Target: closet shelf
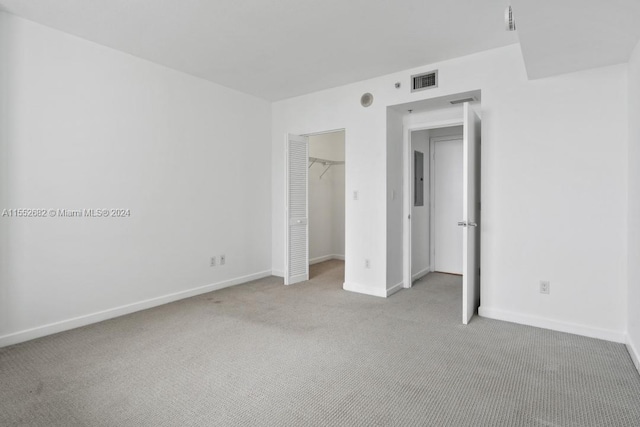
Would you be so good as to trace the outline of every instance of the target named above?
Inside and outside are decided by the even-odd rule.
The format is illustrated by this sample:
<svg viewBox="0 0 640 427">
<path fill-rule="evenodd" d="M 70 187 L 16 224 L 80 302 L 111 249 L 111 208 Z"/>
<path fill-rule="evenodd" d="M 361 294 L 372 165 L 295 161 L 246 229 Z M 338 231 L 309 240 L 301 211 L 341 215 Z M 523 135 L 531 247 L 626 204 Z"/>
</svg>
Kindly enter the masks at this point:
<svg viewBox="0 0 640 427">
<path fill-rule="evenodd" d="M 326 167 L 326 168 L 320 176 L 320 180 L 325 173 L 333 166 L 340 165 L 344 165 L 346 161 L 337 161 L 319 158 L 313 157 L 309 157 L 309 163 L 310 161 L 309 168 L 310 168 L 315 164 L 317 163 L 322 165 Z"/>
</svg>

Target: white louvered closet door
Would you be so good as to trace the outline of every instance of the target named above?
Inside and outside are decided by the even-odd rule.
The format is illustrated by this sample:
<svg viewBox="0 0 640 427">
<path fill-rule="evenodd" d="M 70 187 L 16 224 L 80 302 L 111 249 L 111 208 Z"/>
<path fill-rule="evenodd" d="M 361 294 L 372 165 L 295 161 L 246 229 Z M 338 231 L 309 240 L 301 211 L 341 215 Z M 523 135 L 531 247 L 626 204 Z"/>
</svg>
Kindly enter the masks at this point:
<svg viewBox="0 0 640 427">
<path fill-rule="evenodd" d="M 308 280 L 309 276 L 308 241 L 308 137 L 293 135 L 288 135 L 286 155 L 286 211 L 287 225 L 286 229 L 285 280 L 286 285 Z"/>
</svg>

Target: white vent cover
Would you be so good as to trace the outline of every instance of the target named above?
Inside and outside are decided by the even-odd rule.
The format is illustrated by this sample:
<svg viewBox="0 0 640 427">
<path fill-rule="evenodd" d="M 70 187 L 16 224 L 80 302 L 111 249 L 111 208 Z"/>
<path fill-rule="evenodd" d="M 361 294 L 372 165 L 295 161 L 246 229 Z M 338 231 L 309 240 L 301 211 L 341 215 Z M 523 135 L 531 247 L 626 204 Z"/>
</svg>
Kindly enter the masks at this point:
<svg viewBox="0 0 640 427">
<path fill-rule="evenodd" d="M 412 87 L 411 91 L 413 92 L 431 88 L 434 88 L 438 86 L 438 71 L 434 70 L 429 72 L 411 76 L 412 83 Z"/>
<path fill-rule="evenodd" d="M 470 98 L 465 98 L 453 100 L 450 101 L 451 104 L 454 105 L 463 103 L 468 102 L 472 102 L 476 101 L 475 97 L 468 97 Z"/>
<path fill-rule="evenodd" d="M 505 29 L 508 31 L 515 31 L 516 29 L 516 25 L 515 20 L 513 15 L 513 11 L 511 6 L 508 6 L 506 10 L 505 11 Z"/>
</svg>

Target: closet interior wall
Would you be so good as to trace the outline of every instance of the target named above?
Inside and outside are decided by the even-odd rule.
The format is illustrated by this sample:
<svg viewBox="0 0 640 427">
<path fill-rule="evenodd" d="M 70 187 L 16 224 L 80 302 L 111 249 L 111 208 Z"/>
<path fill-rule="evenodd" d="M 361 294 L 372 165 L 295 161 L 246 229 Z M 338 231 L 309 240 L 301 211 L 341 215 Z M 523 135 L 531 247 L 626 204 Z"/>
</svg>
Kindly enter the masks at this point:
<svg viewBox="0 0 640 427">
<path fill-rule="evenodd" d="M 326 165 L 321 161 L 309 161 L 309 259 L 311 264 L 331 259 L 344 259 L 345 247 L 345 164 Z M 344 149 L 345 135 L 344 131 L 334 132 L 309 136 L 309 157 L 337 162 L 345 162 Z"/>
</svg>

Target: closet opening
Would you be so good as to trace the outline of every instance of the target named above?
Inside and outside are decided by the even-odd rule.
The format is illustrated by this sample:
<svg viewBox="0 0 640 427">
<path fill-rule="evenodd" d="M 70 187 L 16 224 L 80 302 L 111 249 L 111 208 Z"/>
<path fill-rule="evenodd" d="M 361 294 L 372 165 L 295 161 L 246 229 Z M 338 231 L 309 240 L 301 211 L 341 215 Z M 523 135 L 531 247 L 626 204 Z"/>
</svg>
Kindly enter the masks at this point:
<svg viewBox="0 0 640 427">
<path fill-rule="evenodd" d="M 288 134 L 286 150 L 286 187 L 285 222 L 286 226 L 285 245 L 285 270 L 284 281 L 285 285 L 312 280 L 322 284 L 324 278 L 328 279 L 326 283 L 344 283 L 345 245 L 345 129 L 300 135 Z"/>
<path fill-rule="evenodd" d="M 340 277 L 339 283 L 344 282 L 345 236 L 345 134 L 344 129 L 340 131 L 309 135 L 308 195 L 309 211 L 309 279 L 328 276 L 334 279 Z"/>
</svg>

